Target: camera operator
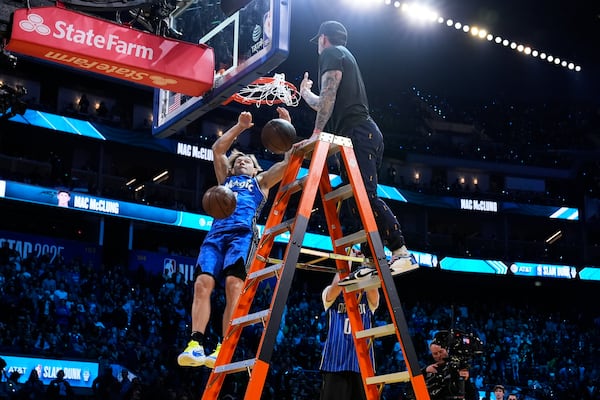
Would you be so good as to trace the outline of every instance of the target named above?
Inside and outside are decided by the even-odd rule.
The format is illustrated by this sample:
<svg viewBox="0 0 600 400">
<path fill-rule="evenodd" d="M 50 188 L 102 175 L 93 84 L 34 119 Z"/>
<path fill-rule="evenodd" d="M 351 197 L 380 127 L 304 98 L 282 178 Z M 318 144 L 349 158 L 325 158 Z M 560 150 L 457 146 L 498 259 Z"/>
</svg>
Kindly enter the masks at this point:
<svg viewBox="0 0 600 400">
<path fill-rule="evenodd" d="M 456 347 L 460 345 L 452 345 L 451 341 L 453 334 L 448 335 L 444 330 L 434 338 L 430 345 L 430 349 L 434 362 L 426 367 L 423 372 L 425 377 L 428 390 L 432 400 L 448 400 L 452 399 L 463 400 L 479 400 L 479 395 L 474 383 L 470 380 L 469 367 L 470 354 L 466 354 L 465 349 Z M 455 349 L 458 354 L 453 354 L 448 348 Z"/>
</svg>

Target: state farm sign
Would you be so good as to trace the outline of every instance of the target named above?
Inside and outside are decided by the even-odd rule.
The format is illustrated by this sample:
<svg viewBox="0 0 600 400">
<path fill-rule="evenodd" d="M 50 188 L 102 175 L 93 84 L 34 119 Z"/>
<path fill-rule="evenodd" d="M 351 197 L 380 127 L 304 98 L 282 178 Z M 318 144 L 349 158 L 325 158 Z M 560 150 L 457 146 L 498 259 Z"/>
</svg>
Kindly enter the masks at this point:
<svg viewBox="0 0 600 400">
<path fill-rule="evenodd" d="M 60 7 L 42 7 L 38 8 L 16 10 L 13 17 L 12 33 L 7 48 L 11 51 L 62 64 L 83 70 L 192 96 L 200 96 L 212 89 L 214 78 L 214 50 L 206 45 L 196 45 L 185 42 L 169 39 L 135 30 L 128 27 L 78 13 Z"/>
</svg>

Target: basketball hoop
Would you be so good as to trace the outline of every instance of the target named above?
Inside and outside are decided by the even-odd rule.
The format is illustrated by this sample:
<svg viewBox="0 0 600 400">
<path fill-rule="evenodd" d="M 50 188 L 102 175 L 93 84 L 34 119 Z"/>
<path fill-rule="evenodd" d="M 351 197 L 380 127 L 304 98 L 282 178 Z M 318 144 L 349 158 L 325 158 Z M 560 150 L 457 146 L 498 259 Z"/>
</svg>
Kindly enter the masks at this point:
<svg viewBox="0 0 600 400">
<path fill-rule="evenodd" d="M 276 74 L 272 77 L 261 77 L 256 80 L 230 97 L 224 104 L 234 101 L 244 104 L 254 104 L 258 107 L 265 105 L 271 106 L 277 104 L 283 104 L 294 107 L 298 106 L 300 99 L 300 94 L 293 84 L 285 80 L 285 74 Z"/>
</svg>

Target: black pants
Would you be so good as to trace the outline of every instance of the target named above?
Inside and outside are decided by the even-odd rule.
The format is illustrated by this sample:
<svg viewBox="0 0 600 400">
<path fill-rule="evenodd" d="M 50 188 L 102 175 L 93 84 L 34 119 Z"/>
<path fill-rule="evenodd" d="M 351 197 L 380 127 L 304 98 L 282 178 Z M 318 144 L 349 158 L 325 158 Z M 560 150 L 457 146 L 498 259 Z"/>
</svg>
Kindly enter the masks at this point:
<svg viewBox="0 0 600 400">
<path fill-rule="evenodd" d="M 320 400 L 366 400 L 366 397 L 362 383 L 362 379 L 359 373 L 349 371 L 337 372 L 327 372 L 323 371 L 323 381 L 320 396 Z"/>
<path fill-rule="evenodd" d="M 389 207 L 377 194 L 378 172 L 382 163 L 384 148 L 383 136 L 377 125 L 371 118 L 361 124 L 341 134 L 352 140 L 355 155 L 375 219 L 383 244 L 393 251 L 405 245 L 404 239 L 399 222 Z M 355 201 L 352 199 L 347 202 L 350 208 L 351 220 L 342 214 L 343 223 L 350 221 L 361 221 Z M 341 175 L 343 180 L 347 183 L 349 178 L 342 167 Z M 369 254 L 369 250 L 363 247 L 363 253 Z M 355 226 L 351 226 L 354 231 L 359 230 Z"/>
</svg>

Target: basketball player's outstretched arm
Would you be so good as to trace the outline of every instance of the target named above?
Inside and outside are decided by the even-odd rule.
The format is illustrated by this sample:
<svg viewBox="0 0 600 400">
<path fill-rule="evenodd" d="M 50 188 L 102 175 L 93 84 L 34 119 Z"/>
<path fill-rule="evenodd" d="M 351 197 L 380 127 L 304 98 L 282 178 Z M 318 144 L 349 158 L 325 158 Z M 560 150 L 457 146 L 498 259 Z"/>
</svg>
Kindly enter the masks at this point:
<svg viewBox="0 0 600 400">
<path fill-rule="evenodd" d="M 218 184 L 223 184 L 228 175 L 229 167 L 227 152 L 230 148 L 237 137 L 246 130 L 253 126 L 252 118 L 252 114 L 248 112 L 241 112 L 238 118 L 238 122 L 214 142 L 212 149 L 214 158 L 213 165 Z"/>
</svg>

